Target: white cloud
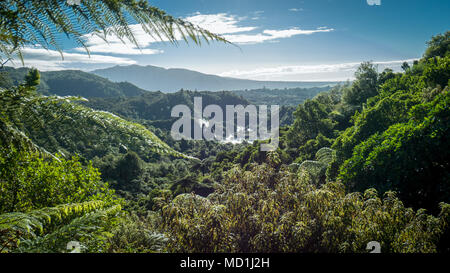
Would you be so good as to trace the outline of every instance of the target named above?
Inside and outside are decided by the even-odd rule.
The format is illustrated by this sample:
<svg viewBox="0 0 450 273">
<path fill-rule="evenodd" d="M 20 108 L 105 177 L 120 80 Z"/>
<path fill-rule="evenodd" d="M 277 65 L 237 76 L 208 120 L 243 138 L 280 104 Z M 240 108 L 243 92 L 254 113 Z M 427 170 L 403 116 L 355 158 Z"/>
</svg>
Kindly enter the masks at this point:
<svg viewBox="0 0 450 273">
<path fill-rule="evenodd" d="M 148 48 L 153 44 L 161 41 L 157 35 L 153 35 L 154 37 L 145 32 L 143 28 L 138 23 L 130 26 L 131 30 L 139 44 L 139 47 L 137 47 L 129 41 L 125 40 L 125 43 L 113 35 L 107 35 L 104 40 L 97 34 L 87 34 L 83 37 L 90 51 L 94 53 L 104 53 L 120 55 L 138 55 L 142 54 L 146 55 L 163 53 L 163 50 Z M 203 15 L 203 14 L 197 13 L 184 19 L 203 28 L 220 35 L 244 32 L 248 32 L 256 29 L 256 27 L 247 26 L 243 27 L 238 25 L 242 18 L 224 13 Z M 177 40 L 182 40 L 182 36 L 181 33 L 176 33 Z M 74 50 L 82 52 L 86 49 L 79 47 Z M 169 39 L 164 38 L 161 40 L 167 42 Z"/>
<path fill-rule="evenodd" d="M 130 26 L 130 28 L 138 42 L 139 47 L 138 47 L 129 41 L 125 40 L 125 43 L 115 36 L 110 34 L 103 38 L 98 35 L 100 34 L 92 33 L 82 35 L 85 42 L 90 51 L 94 53 L 103 53 L 121 55 L 139 55 L 143 54 L 145 55 L 160 54 L 164 52 L 162 50 L 149 48 L 150 44 L 161 41 L 157 38 L 152 36 L 145 32 L 139 24 L 135 24 Z M 82 46 L 74 49 L 79 52 L 84 52 L 85 50 Z M 104 41 L 107 40 L 108 42 Z"/>
<path fill-rule="evenodd" d="M 244 32 L 248 32 L 256 29 L 256 27 L 247 27 L 239 26 L 238 23 L 244 18 L 239 18 L 234 15 L 229 15 L 225 13 L 213 14 L 204 14 L 196 13 L 196 15 L 185 18 L 188 21 L 203 28 L 208 30 L 217 34 L 228 34 Z"/>
<path fill-rule="evenodd" d="M 281 30 L 264 30 L 264 32 L 263 33 L 271 36 L 277 38 L 288 38 L 297 35 L 310 35 L 315 33 L 324 32 L 328 32 L 333 31 L 333 29 L 325 28 L 321 28 L 314 30 L 303 30 L 296 28 L 291 28 L 293 29 Z"/>
<path fill-rule="evenodd" d="M 330 28 L 320 28 L 313 30 L 304 30 L 297 28 L 289 28 L 291 29 L 277 30 L 265 30 L 261 33 L 251 34 L 242 34 L 224 35 L 225 38 L 234 43 L 241 44 L 253 44 L 265 42 L 283 38 L 288 38 L 299 35 L 310 35 L 315 33 L 326 32 L 330 32 L 334 30 Z"/>
<path fill-rule="evenodd" d="M 371 6 L 376 5 L 378 6 L 381 5 L 381 0 L 367 0 L 367 4 Z"/>
<path fill-rule="evenodd" d="M 309 65 L 304 65 L 284 66 L 260 68 L 251 70 L 233 70 L 219 74 L 220 76 L 240 78 L 244 79 L 263 80 L 304 80 L 302 81 L 311 80 L 341 80 L 352 79 L 354 73 L 360 64 L 360 62 L 353 62 L 351 63 L 331 64 Z M 380 71 L 386 68 L 390 68 L 398 72 L 402 63 L 406 61 L 410 63 L 416 59 L 409 59 L 407 60 L 382 61 L 374 62 L 378 67 Z"/>
<path fill-rule="evenodd" d="M 247 27 L 239 25 L 243 18 L 239 18 L 233 15 L 229 15 L 225 13 L 206 15 L 198 13 L 196 15 L 186 18 L 189 21 L 200 26 L 201 27 L 210 31 L 224 36 L 228 40 L 237 44 L 255 44 L 282 38 L 289 38 L 298 35 L 308 35 L 320 32 L 329 32 L 334 30 L 332 29 L 323 27 L 312 30 L 304 30 L 297 28 L 293 28 L 278 30 L 265 30 L 255 33 L 256 27 Z"/>
<path fill-rule="evenodd" d="M 140 54 L 147 55 L 160 54 L 165 51 L 158 49 L 144 48 L 140 48 L 126 44 L 119 42 L 109 43 L 101 42 L 97 44 L 92 44 L 88 47 L 90 52 L 123 55 L 142 55 Z M 74 49 L 80 52 L 86 51 L 82 47 Z"/>
<path fill-rule="evenodd" d="M 297 35 L 307 35 L 320 32 L 326 32 L 333 31 L 333 29 L 323 27 L 312 30 L 302 30 L 298 28 L 293 28 L 277 30 L 264 30 L 256 32 L 259 27 L 242 25 L 246 17 L 240 17 L 226 13 L 210 14 L 197 13 L 184 19 L 203 28 L 212 32 L 223 36 L 230 41 L 237 44 L 251 44 L 264 42 L 282 38 L 288 38 Z M 124 44 L 121 40 L 111 35 L 106 36 L 107 42 L 96 34 L 87 34 L 83 36 L 89 49 L 92 53 L 97 53 L 121 55 L 160 54 L 164 52 L 162 50 L 149 48 L 152 44 L 162 41 L 158 38 L 153 37 L 144 31 L 139 24 L 131 25 L 131 29 L 139 44 L 139 48 L 128 41 Z M 176 36 L 177 40 L 182 40 L 181 34 L 177 32 Z M 83 52 L 84 48 L 80 47 L 75 49 L 76 51 Z M 257 11 L 253 13 L 258 15 L 264 13 L 261 11 Z M 169 40 L 163 39 L 164 42 Z"/>
<path fill-rule="evenodd" d="M 296 12 L 304 11 L 303 10 L 303 8 L 292 8 L 290 9 L 289 10 L 289 11 Z"/>
<path fill-rule="evenodd" d="M 30 67 L 35 67 L 42 71 L 46 71 L 66 69 L 77 67 L 78 64 L 86 64 L 99 65 L 103 64 L 112 65 L 127 65 L 136 64 L 136 61 L 126 58 L 93 54 L 92 55 L 77 53 L 70 53 L 64 52 L 63 55 L 64 59 L 61 58 L 61 54 L 57 51 L 53 50 L 47 50 L 43 48 L 37 48 L 27 47 L 22 50 L 24 58 L 24 65 Z M 22 66 L 22 63 L 16 59 L 13 64 L 13 66 L 18 67 Z"/>
</svg>

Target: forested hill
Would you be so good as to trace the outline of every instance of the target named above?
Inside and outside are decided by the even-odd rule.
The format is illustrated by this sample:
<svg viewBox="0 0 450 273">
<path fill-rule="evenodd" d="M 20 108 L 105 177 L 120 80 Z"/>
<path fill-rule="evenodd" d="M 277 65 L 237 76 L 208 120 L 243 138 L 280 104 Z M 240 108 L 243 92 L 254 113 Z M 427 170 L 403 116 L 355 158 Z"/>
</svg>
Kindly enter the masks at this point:
<svg viewBox="0 0 450 273">
<path fill-rule="evenodd" d="M 84 104 L 97 110 L 106 110 L 128 118 L 149 120 L 157 122 L 171 120 L 171 109 L 175 106 L 180 104 L 187 105 L 192 111 L 193 107 L 194 97 L 202 97 L 203 106 L 214 104 L 221 106 L 222 109 L 225 109 L 226 105 L 247 105 L 250 103 L 243 98 L 227 91 L 219 92 L 202 92 L 182 90 L 175 93 L 147 92 L 139 96 L 128 98 L 121 97 L 111 98 L 93 98 Z"/>
<path fill-rule="evenodd" d="M 52 94 L 62 96 L 72 95 L 73 96 L 81 96 L 86 98 L 99 97 L 124 97 L 137 96 L 147 91 L 139 88 L 134 85 L 127 82 L 121 82 L 115 83 L 96 75 L 78 70 L 64 70 L 62 71 L 57 71 L 41 72 L 41 80 L 37 90 L 43 94 Z M 9 88 L 22 82 L 25 76 L 28 72 L 30 68 L 21 68 L 15 69 L 11 67 L 5 67 L 3 71 L 7 72 L 8 77 L 0 82 L 0 87 Z"/>
<path fill-rule="evenodd" d="M 283 88 L 295 88 L 299 87 L 304 88 L 333 85 L 337 82 L 292 82 L 270 81 L 260 81 L 239 79 L 206 74 L 186 69 L 169 69 L 153 66 L 146 66 L 133 65 L 129 66 L 117 66 L 109 68 L 91 71 L 93 73 L 117 82 L 126 81 L 130 82 L 141 88 L 152 91 L 175 92 L 181 89 L 214 91 L 231 90 L 256 89 L 265 87 L 270 89 Z"/>
</svg>

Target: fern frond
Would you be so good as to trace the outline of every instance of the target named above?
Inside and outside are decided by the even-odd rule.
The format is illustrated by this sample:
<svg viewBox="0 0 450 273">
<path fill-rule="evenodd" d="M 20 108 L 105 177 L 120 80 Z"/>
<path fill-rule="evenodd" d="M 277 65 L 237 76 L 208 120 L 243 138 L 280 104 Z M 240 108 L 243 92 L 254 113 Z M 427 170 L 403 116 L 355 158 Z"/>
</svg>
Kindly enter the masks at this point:
<svg viewBox="0 0 450 273">
<path fill-rule="evenodd" d="M 40 236 L 22 241 L 19 248 L 15 251 L 28 253 L 33 252 L 43 252 L 47 253 L 52 252 L 67 252 L 67 244 L 72 241 L 76 241 L 80 243 L 83 248 L 87 247 L 83 244 L 88 244 L 99 240 L 103 240 L 110 235 L 103 229 L 108 222 L 108 220 L 117 215 L 121 210 L 121 205 L 116 205 L 111 207 L 90 212 L 72 220 L 69 224 L 64 225 L 50 233 L 43 236 Z"/>
<path fill-rule="evenodd" d="M 0 56 L 8 58 L 15 53 L 23 60 L 21 49 L 28 45 L 39 45 L 47 49 L 51 48 L 58 50 L 62 55 L 62 42 L 57 33 L 62 33 L 75 41 L 89 52 L 82 35 L 93 33 L 103 37 L 112 36 L 124 42 L 128 40 L 139 48 L 138 42 L 130 26 L 137 23 L 141 25 L 143 30 L 149 35 L 162 41 L 168 41 L 173 44 L 177 44 L 180 37 L 187 42 L 190 40 L 197 45 L 201 45 L 201 40 L 229 43 L 225 38 L 195 25 L 182 19 L 172 17 L 164 11 L 148 4 L 146 0 L 82 0 L 79 5 L 60 0 L 43 1 L 39 0 L 2 0 L 0 4 Z"/>
<path fill-rule="evenodd" d="M 12 241 L 16 242 L 27 239 L 32 239 L 51 231 L 59 226 L 64 224 L 71 220 L 82 216 L 92 212 L 101 210 L 105 205 L 104 201 L 97 200 L 80 203 L 65 204 L 54 207 L 44 208 L 27 212 L 14 212 L 2 214 L 0 216 L 0 248 L 11 248 L 11 243 Z M 120 205 L 113 206 L 115 212 L 118 208 L 120 211 Z"/>
</svg>

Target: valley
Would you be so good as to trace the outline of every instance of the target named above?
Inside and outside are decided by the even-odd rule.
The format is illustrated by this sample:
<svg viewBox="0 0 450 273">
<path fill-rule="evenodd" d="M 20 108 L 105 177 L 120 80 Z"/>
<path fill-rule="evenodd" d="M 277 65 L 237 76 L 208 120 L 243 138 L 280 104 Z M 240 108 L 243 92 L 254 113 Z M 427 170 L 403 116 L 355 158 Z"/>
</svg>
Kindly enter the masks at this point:
<svg viewBox="0 0 450 273">
<path fill-rule="evenodd" d="M 178 268 L 213 269 L 219 259 L 193 258 L 185 253 L 216 254 L 282 253 L 277 257 L 298 258 L 284 253 L 388 253 L 450 253 L 450 36 L 444 16 L 429 16 L 447 10 L 443 2 L 440 9 L 419 1 L 409 2 L 416 24 L 411 23 L 398 2 L 363 1 L 350 7 L 346 1 L 314 1 L 301 1 L 304 8 L 294 7 L 294 1 L 248 3 L 229 1 L 221 5 L 208 1 L 208 13 L 202 10 L 205 0 L 184 3 L 137 1 L 38 1 L 0 0 L 0 220 L 0 255 L 14 253 L 167 253 L 184 255 Z M 260 261 L 268 267 L 269 256 L 236 258 L 225 259 L 225 266 L 256 268 Z M 189 69 L 164 67 L 200 67 L 217 74 L 207 74 Z M 180 16 L 174 17 L 162 9 L 160 5 Z"/>
</svg>

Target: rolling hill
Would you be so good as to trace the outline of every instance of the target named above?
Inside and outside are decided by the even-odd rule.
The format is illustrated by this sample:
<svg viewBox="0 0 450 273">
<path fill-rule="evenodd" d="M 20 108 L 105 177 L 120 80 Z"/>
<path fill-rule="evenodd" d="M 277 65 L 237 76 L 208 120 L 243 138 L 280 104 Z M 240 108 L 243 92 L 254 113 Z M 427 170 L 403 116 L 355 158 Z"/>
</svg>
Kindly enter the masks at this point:
<svg viewBox="0 0 450 273">
<path fill-rule="evenodd" d="M 39 92 L 47 95 L 52 94 L 62 96 L 81 96 L 86 98 L 99 97 L 107 98 L 108 97 L 129 97 L 141 95 L 146 92 L 146 91 L 128 82 L 113 82 L 99 76 L 89 73 L 77 70 L 63 70 L 61 71 L 57 71 L 41 72 L 41 80 L 38 89 Z M 0 82 L 0 87 L 7 88 L 22 82 L 24 77 L 28 72 L 30 68 L 20 68 L 16 69 L 11 67 L 5 67 L 3 71 L 8 76 L 4 80 Z"/>
</svg>

